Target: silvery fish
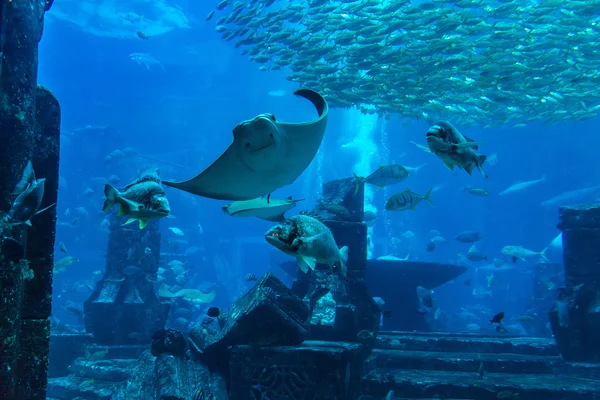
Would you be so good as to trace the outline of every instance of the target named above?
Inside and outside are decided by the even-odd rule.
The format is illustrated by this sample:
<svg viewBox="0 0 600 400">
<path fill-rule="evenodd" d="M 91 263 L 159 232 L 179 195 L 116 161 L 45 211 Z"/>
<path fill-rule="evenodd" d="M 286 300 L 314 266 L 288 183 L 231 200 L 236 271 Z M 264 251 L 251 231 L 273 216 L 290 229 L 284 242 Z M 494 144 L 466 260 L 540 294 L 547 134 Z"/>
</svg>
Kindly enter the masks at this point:
<svg viewBox="0 0 600 400">
<path fill-rule="evenodd" d="M 356 185 L 355 193 L 357 193 L 361 183 L 367 183 L 382 188 L 389 185 L 397 183 L 407 178 L 410 173 L 405 167 L 397 164 L 378 167 L 379 168 L 366 177 L 361 177 L 354 173 L 354 176 L 357 182 Z"/>
<path fill-rule="evenodd" d="M 40 179 L 36 179 L 33 167 L 31 161 L 28 161 L 26 165 L 20 180 L 16 185 L 12 194 L 17 196 L 12 205 L 8 213 L 9 223 L 15 225 L 25 224 L 31 226 L 30 220 L 36 215 L 54 206 L 55 203 L 40 210 L 44 194 L 45 178 Z"/>
<path fill-rule="evenodd" d="M 386 204 L 386 211 L 394 211 L 415 210 L 416 206 L 423 200 L 427 201 L 431 205 L 433 205 L 429 197 L 433 189 L 430 189 L 425 195 L 421 195 L 412 191 L 409 189 L 402 192 L 396 194 L 389 198 Z"/>
<path fill-rule="evenodd" d="M 169 202 L 165 195 L 161 182 L 156 169 L 152 169 L 145 172 L 138 178 L 124 188 L 122 193 L 110 184 L 106 184 L 104 192 L 106 197 L 102 210 L 107 211 L 118 203 L 119 207 L 118 216 L 126 215 L 130 217 L 125 224 L 139 220 L 139 225 L 140 229 L 145 228 L 148 220 L 166 217 L 170 214 L 170 207 Z"/>
<path fill-rule="evenodd" d="M 426 134 L 427 142 L 432 153 L 439 157 L 447 168 L 452 171 L 456 166 L 466 171 L 470 175 L 476 167 L 486 179 L 488 175 L 483 171 L 482 166 L 486 159 L 486 155 L 481 155 L 475 152 L 478 148 L 478 144 L 473 140 L 461 134 L 456 128 L 446 121 L 440 121 L 429 128 Z"/>
<path fill-rule="evenodd" d="M 305 273 L 315 269 L 316 263 L 326 264 L 332 268 L 332 270 L 338 269 L 340 275 L 344 280 L 347 275 L 347 266 L 348 248 L 345 246 L 339 249 L 331 232 L 325 225 L 315 218 L 305 215 L 296 215 L 291 217 L 283 223 L 275 226 L 268 230 L 265 234 L 265 238 L 268 243 L 287 254 L 296 257 L 298 263 L 298 267 Z"/>
</svg>

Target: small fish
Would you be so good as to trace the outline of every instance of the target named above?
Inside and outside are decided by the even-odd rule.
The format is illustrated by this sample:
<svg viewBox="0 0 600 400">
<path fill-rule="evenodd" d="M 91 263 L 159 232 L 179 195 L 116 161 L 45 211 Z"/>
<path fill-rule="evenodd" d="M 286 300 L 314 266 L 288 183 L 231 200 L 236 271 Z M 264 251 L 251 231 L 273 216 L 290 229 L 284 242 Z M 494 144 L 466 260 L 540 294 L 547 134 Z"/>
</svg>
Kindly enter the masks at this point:
<svg viewBox="0 0 600 400">
<path fill-rule="evenodd" d="M 385 400 L 392 400 L 394 397 L 394 391 L 392 390 L 390 390 L 387 394 L 385 398 Z"/>
<path fill-rule="evenodd" d="M 214 400 L 215 398 L 213 394 L 208 390 L 203 389 L 205 388 L 199 388 L 195 390 L 191 400 Z"/>
<path fill-rule="evenodd" d="M 540 179 L 528 181 L 519 181 L 514 183 L 504 190 L 499 193 L 498 195 L 505 195 L 511 193 L 518 192 L 528 188 L 534 185 L 545 182 L 547 176 L 543 175 Z"/>
<path fill-rule="evenodd" d="M 433 204 L 429 197 L 433 189 L 430 189 L 425 195 L 421 195 L 412 191 L 409 189 L 402 192 L 396 194 L 389 198 L 386 204 L 386 210 L 391 211 L 396 211 L 415 210 L 417 205 L 424 200 L 428 202 L 433 206 Z"/>
<path fill-rule="evenodd" d="M 529 322 L 535 320 L 535 317 L 531 316 L 532 315 L 523 314 L 516 318 L 517 321 L 522 322 Z"/>
<path fill-rule="evenodd" d="M 462 243 L 474 243 L 482 239 L 482 235 L 480 232 L 474 231 L 465 231 L 460 233 L 454 238 L 458 241 Z"/>
<path fill-rule="evenodd" d="M 253 217 L 274 222 L 283 222 L 285 219 L 285 213 L 289 210 L 295 207 L 298 202 L 303 201 L 303 199 L 293 200 L 291 196 L 285 199 L 271 199 L 270 197 L 267 199 L 259 198 L 251 200 L 239 201 L 234 202 L 226 206 L 222 207 L 222 210 L 230 216 L 245 217 Z"/>
<path fill-rule="evenodd" d="M 379 168 L 366 177 L 361 177 L 353 173 L 356 180 L 355 194 L 357 193 L 362 183 L 367 183 L 382 188 L 392 184 L 398 183 L 407 178 L 410 174 L 408 170 L 402 166 L 397 164 L 378 167 Z"/>
<path fill-rule="evenodd" d="M 257 280 L 257 278 L 254 274 L 250 273 L 249 273 L 245 276 L 245 280 L 249 282 L 252 282 Z"/>
<path fill-rule="evenodd" d="M 36 179 L 33 167 L 31 161 L 27 161 L 21 178 L 14 188 L 12 194 L 17 196 L 8 212 L 8 217 L 10 225 L 19 225 L 23 224 L 31 226 L 31 219 L 35 216 L 47 210 L 56 204 L 53 204 L 40 210 L 40 207 L 44 196 L 45 178 L 40 179 Z"/>
<path fill-rule="evenodd" d="M 59 250 L 64 253 L 67 254 L 68 252 L 66 247 L 64 243 L 62 242 L 60 242 L 59 246 Z"/>
<path fill-rule="evenodd" d="M 221 310 L 217 307 L 211 307 L 207 309 L 206 315 L 212 318 L 216 318 L 220 316 L 221 314 Z"/>
<path fill-rule="evenodd" d="M 516 246 L 510 245 L 506 246 L 501 250 L 502 254 L 507 255 L 513 257 L 514 262 L 516 262 L 518 258 L 526 262 L 526 258 L 540 256 L 544 261 L 549 262 L 546 253 L 549 248 L 545 248 L 541 251 L 537 252 L 527 249 L 522 246 Z"/>
<path fill-rule="evenodd" d="M 482 196 L 482 197 L 491 195 L 489 194 L 491 193 L 487 190 L 482 188 L 472 188 L 468 186 L 466 186 L 464 190 L 464 191 L 476 196 Z"/>
<path fill-rule="evenodd" d="M 428 252 L 434 252 L 436 248 L 436 245 L 434 241 L 430 241 L 427 245 L 425 249 Z"/>
<path fill-rule="evenodd" d="M 496 323 L 500 324 L 504 318 L 505 314 L 504 312 L 501 312 L 497 314 L 493 316 L 493 317 L 490 321 L 491 324 Z"/>
<path fill-rule="evenodd" d="M 147 40 L 149 39 L 149 36 L 144 33 L 140 31 L 139 31 L 135 33 L 137 34 L 137 35 L 140 39 Z"/>
<path fill-rule="evenodd" d="M 175 234 L 179 236 L 185 236 L 184 232 L 179 228 L 175 227 L 169 227 L 168 229 Z"/>
<path fill-rule="evenodd" d="M 106 184 L 104 190 L 106 198 L 102 210 L 106 212 L 115 205 L 118 205 L 118 216 L 128 216 L 129 218 L 124 225 L 131 223 L 135 221 L 139 221 L 139 229 L 145 229 L 148 220 L 167 217 L 170 213 L 170 208 L 168 200 L 165 195 L 157 169 L 150 169 L 142 174 L 135 180 L 125 187 L 123 192 L 119 191 L 110 184 Z"/>
<path fill-rule="evenodd" d="M 483 260 L 487 261 L 488 260 L 488 256 L 477 251 L 475 245 L 474 245 L 468 250 L 470 251 L 466 254 L 466 258 L 471 261 L 476 262 L 483 261 Z"/>
</svg>

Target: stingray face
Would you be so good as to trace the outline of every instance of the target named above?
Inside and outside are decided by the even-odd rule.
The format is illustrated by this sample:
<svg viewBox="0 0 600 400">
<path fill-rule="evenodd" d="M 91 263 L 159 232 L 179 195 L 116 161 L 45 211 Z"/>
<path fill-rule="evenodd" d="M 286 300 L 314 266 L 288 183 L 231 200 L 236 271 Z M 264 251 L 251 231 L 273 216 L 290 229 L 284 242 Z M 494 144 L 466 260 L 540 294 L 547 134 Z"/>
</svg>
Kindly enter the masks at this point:
<svg viewBox="0 0 600 400">
<path fill-rule="evenodd" d="M 271 114 L 261 114 L 251 120 L 242 122 L 233 129 L 234 137 L 240 144 L 243 148 L 244 153 L 254 157 L 267 157 L 271 154 L 277 151 L 278 146 L 280 139 L 275 117 Z"/>
</svg>

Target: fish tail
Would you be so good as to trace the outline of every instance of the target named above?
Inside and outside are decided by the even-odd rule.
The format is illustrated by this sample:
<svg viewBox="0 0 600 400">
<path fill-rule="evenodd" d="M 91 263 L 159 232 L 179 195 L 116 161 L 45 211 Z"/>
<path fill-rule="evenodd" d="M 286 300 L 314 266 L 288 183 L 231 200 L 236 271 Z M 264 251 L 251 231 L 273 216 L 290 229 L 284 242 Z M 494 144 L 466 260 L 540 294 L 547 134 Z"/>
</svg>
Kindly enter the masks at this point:
<svg viewBox="0 0 600 400">
<path fill-rule="evenodd" d="M 104 189 L 104 193 L 106 197 L 106 199 L 103 205 L 102 211 L 106 211 L 113 207 L 116 203 L 117 196 L 119 195 L 119 191 L 109 184 L 106 184 Z"/>
<path fill-rule="evenodd" d="M 540 255 L 545 261 L 549 262 L 551 261 L 547 258 L 547 254 L 546 253 L 548 249 L 548 247 L 544 248 L 540 253 Z"/>
<path fill-rule="evenodd" d="M 365 182 L 366 181 L 366 177 L 362 177 L 358 176 L 353 170 L 353 174 L 356 181 L 356 185 L 354 195 L 356 195 L 357 194 L 360 187 L 360 184 Z"/>
<path fill-rule="evenodd" d="M 470 187 L 469 186 L 465 186 L 464 191 L 466 192 L 470 191 Z"/>
<path fill-rule="evenodd" d="M 433 188 L 432 188 L 424 195 L 423 199 L 427 201 L 431 206 L 434 206 L 430 199 L 430 196 L 432 192 Z"/>
<path fill-rule="evenodd" d="M 340 268 L 342 273 L 342 277 L 345 278 L 347 277 L 347 270 L 348 254 L 348 250 L 349 250 L 347 246 L 343 246 L 339 251 L 340 257 Z"/>
</svg>

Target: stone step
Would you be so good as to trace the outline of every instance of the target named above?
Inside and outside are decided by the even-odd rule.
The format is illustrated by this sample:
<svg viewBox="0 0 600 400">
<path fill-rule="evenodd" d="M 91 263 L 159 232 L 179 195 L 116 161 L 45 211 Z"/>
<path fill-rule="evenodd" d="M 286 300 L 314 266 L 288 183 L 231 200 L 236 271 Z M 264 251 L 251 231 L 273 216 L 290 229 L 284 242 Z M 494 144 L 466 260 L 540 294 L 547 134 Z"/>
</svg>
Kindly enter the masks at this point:
<svg viewBox="0 0 600 400">
<path fill-rule="evenodd" d="M 557 356 L 535 356 L 519 354 L 473 353 L 430 352 L 420 351 L 411 351 L 388 349 L 374 349 L 365 362 L 367 371 L 378 368 L 400 369 L 435 370 L 477 373 L 481 362 L 483 363 L 486 373 L 514 373 L 547 374 L 556 372 L 562 363 L 562 358 Z"/>
<path fill-rule="evenodd" d="M 78 377 L 111 382 L 121 382 L 127 380 L 136 365 L 137 360 L 121 359 L 98 360 L 92 361 L 82 358 L 77 358 L 71 365 L 69 369 L 71 373 Z"/>
<path fill-rule="evenodd" d="M 572 376 L 576 376 L 582 378 L 592 379 L 600 381 L 600 363 L 594 363 L 572 362 L 564 362 L 560 372 L 567 375 Z"/>
<path fill-rule="evenodd" d="M 558 356 L 559 354 L 556 344 L 553 339 L 541 338 L 503 336 L 488 336 L 472 334 L 436 333 L 393 332 L 379 332 L 374 348 L 381 349 L 389 349 L 419 351 L 464 353 L 507 353 L 542 356 Z"/>
<path fill-rule="evenodd" d="M 122 392 L 126 385 L 125 383 L 118 383 L 101 381 L 78 377 L 71 375 L 70 376 L 58 378 L 49 378 L 47 388 L 47 397 L 61 400 L 72 400 L 76 398 L 82 398 L 88 400 L 107 400 L 116 399 L 118 394 Z"/>
<path fill-rule="evenodd" d="M 475 373 L 423 370 L 409 370 L 377 369 L 368 373 L 362 380 L 362 390 L 364 394 L 380 399 L 385 397 L 389 390 L 394 390 L 395 396 L 421 399 L 428 398 L 449 398 L 487 400 L 509 399 L 528 400 L 600 400 L 600 382 L 598 381 L 552 374 L 523 374 L 489 373 L 480 381 Z"/>
</svg>

